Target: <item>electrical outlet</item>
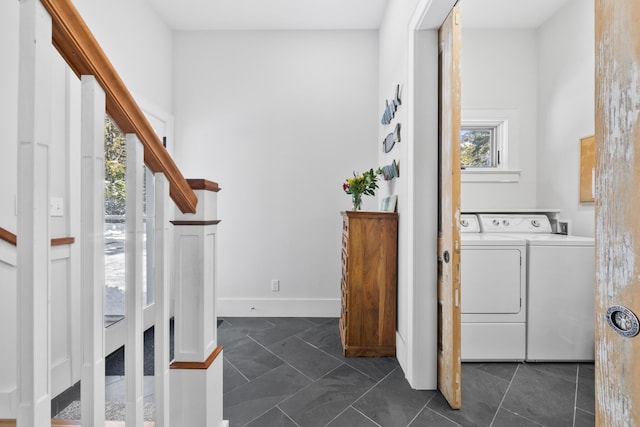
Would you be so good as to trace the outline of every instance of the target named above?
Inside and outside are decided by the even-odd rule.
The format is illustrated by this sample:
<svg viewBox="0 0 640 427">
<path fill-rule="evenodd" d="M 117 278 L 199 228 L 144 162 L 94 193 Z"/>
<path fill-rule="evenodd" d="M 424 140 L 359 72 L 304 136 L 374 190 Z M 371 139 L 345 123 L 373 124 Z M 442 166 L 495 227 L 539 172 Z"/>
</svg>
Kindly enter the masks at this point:
<svg viewBox="0 0 640 427">
<path fill-rule="evenodd" d="M 275 279 L 273 280 L 271 280 L 271 288 L 272 292 L 278 292 L 279 290 L 279 280 Z"/>
</svg>

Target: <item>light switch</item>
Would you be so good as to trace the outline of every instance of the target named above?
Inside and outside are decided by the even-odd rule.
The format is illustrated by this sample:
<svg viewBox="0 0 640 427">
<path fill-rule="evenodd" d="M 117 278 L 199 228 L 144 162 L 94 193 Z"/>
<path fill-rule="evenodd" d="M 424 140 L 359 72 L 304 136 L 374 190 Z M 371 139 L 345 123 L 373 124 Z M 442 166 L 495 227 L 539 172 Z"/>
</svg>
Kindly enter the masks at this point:
<svg viewBox="0 0 640 427">
<path fill-rule="evenodd" d="M 64 199 L 62 198 L 52 197 L 50 200 L 50 215 L 53 217 L 60 217 L 64 216 Z"/>
</svg>

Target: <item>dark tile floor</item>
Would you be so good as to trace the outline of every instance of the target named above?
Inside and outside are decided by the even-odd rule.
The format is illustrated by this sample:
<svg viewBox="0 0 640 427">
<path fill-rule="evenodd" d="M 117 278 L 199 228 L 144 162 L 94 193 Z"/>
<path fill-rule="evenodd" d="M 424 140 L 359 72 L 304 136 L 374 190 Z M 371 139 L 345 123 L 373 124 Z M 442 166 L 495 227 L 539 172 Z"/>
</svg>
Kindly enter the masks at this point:
<svg viewBox="0 0 640 427">
<path fill-rule="evenodd" d="M 590 427 L 595 425 L 594 408 L 594 364 L 567 363 L 464 363 L 462 379 L 462 409 L 453 411 L 438 392 L 411 390 L 395 358 L 343 358 L 338 329 L 338 319 L 314 318 L 225 318 L 218 328 L 218 343 L 224 347 L 224 417 L 230 421 L 230 427 L 283 427 L 290 426 L 311 427 L 318 426 L 341 427 L 414 427 L 483 426 L 506 427 Z M 119 350 L 107 358 L 106 398 L 108 402 L 124 402 L 123 354 Z M 52 416 L 80 397 L 80 388 L 78 383 L 52 401 Z M 145 332 L 145 374 L 153 373 L 153 330 Z M 153 376 L 145 376 L 145 402 L 153 403 Z"/>
<path fill-rule="evenodd" d="M 303 318 L 225 318 L 218 330 L 218 343 L 224 347 L 224 415 L 231 427 L 252 426 L 350 427 L 367 426 L 397 427 L 480 426 L 513 427 L 521 426 L 578 427 L 594 426 L 594 364 L 567 363 L 463 363 L 462 392 L 463 406 L 461 410 L 451 410 L 440 394 L 434 391 L 417 391 L 410 388 L 395 358 L 346 358 L 342 356 L 337 319 Z"/>
</svg>

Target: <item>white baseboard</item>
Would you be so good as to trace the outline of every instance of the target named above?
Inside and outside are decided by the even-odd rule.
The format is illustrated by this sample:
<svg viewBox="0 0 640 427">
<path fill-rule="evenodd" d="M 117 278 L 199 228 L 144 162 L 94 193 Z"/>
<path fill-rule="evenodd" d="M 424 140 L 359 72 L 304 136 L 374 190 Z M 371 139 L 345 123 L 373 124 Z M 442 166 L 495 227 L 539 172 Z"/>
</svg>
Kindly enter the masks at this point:
<svg viewBox="0 0 640 427">
<path fill-rule="evenodd" d="M 295 298 L 283 298 L 279 299 L 265 298 L 248 299 L 242 298 L 217 298 L 217 316 L 220 317 L 331 317 L 339 317 L 341 308 L 341 302 L 339 298 L 331 299 Z"/>
</svg>

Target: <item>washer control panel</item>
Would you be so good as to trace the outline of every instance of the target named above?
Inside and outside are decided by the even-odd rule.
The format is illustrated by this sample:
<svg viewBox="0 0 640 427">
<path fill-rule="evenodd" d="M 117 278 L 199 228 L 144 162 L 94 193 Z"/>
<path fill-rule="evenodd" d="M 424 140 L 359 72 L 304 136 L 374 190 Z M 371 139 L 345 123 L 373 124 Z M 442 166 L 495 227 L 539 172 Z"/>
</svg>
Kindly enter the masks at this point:
<svg viewBox="0 0 640 427">
<path fill-rule="evenodd" d="M 529 215 L 507 214 L 479 214 L 478 216 L 482 232 L 489 233 L 503 233 L 507 232 L 528 233 L 552 233 L 552 228 L 549 219 L 546 215 Z"/>
<path fill-rule="evenodd" d="M 462 214 L 460 221 L 460 229 L 461 233 L 480 233 L 480 226 L 479 221 L 477 216 L 473 214 Z"/>
</svg>

